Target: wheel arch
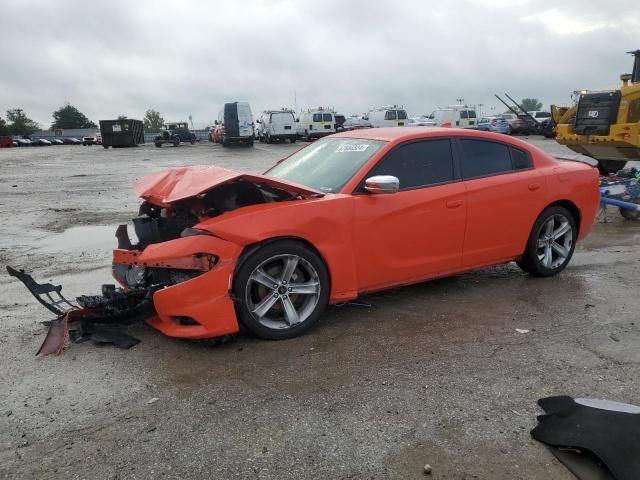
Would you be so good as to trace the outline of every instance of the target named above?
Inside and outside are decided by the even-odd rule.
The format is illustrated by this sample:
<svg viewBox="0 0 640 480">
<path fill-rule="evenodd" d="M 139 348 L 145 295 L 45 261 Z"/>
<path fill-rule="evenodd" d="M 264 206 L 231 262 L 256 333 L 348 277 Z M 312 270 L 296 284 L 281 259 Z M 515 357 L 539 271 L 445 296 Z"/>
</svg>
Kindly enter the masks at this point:
<svg viewBox="0 0 640 480">
<path fill-rule="evenodd" d="M 279 236 L 260 240 L 256 242 L 245 246 L 242 251 L 236 264 L 233 274 L 232 285 L 234 284 L 238 272 L 246 260 L 256 251 L 263 246 L 274 243 L 284 241 L 295 241 L 300 243 L 314 252 L 322 261 L 327 271 L 329 282 L 329 291 L 331 291 L 332 283 L 332 272 L 330 264 L 320 250 L 311 242 L 307 239 L 297 236 Z"/>
<path fill-rule="evenodd" d="M 580 210 L 575 203 L 569 200 L 565 199 L 561 199 L 553 202 L 546 206 L 540 213 L 540 214 L 549 208 L 559 206 L 566 208 L 570 212 L 573 217 L 576 224 L 577 231 L 576 234 L 576 238 L 580 235 L 581 219 L 581 215 Z"/>
</svg>

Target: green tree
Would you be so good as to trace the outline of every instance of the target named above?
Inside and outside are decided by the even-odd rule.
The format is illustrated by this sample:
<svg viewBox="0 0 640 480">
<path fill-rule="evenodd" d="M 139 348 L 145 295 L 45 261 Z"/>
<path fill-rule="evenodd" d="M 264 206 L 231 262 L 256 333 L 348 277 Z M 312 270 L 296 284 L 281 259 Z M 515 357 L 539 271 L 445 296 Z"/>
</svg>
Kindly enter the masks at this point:
<svg viewBox="0 0 640 480">
<path fill-rule="evenodd" d="M 152 109 L 148 109 L 145 114 L 144 119 L 144 126 L 148 131 L 155 132 L 159 131 L 163 128 L 164 122 L 163 118 L 159 112 Z"/>
<path fill-rule="evenodd" d="M 10 123 L 9 128 L 12 134 L 17 135 L 30 135 L 39 129 L 38 123 L 27 117 L 23 110 L 18 108 L 14 108 L 6 111 L 6 115 L 7 119 Z"/>
<path fill-rule="evenodd" d="M 129 118 L 126 115 L 122 114 L 117 117 L 117 120 L 121 122 L 126 120 Z"/>
<path fill-rule="evenodd" d="M 0 135 L 7 135 L 11 134 L 10 129 L 5 120 L 0 117 Z"/>
<path fill-rule="evenodd" d="M 71 105 L 67 102 L 65 105 L 54 111 L 52 115 L 54 120 L 51 126 L 51 130 L 60 129 L 72 129 L 93 128 L 97 128 L 97 125 L 89 119 L 75 107 Z"/>
<path fill-rule="evenodd" d="M 538 111 L 542 109 L 543 105 L 542 103 L 537 100 L 539 99 L 531 98 L 523 98 L 520 103 L 520 104 L 527 112 L 534 111 Z"/>
</svg>

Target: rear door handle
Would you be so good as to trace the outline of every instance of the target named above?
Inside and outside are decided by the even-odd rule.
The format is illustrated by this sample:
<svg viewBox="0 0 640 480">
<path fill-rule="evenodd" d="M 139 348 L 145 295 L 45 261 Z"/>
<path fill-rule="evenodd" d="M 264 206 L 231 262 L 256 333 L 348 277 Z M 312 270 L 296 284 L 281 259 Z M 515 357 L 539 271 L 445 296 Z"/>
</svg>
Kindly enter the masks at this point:
<svg viewBox="0 0 640 480">
<path fill-rule="evenodd" d="M 446 206 L 451 209 L 460 207 L 463 203 L 463 200 L 451 200 L 446 202 Z"/>
<path fill-rule="evenodd" d="M 532 183 L 528 185 L 528 189 L 531 191 L 533 191 L 537 190 L 541 188 L 541 184 L 539 183 Z"/>
</svg>

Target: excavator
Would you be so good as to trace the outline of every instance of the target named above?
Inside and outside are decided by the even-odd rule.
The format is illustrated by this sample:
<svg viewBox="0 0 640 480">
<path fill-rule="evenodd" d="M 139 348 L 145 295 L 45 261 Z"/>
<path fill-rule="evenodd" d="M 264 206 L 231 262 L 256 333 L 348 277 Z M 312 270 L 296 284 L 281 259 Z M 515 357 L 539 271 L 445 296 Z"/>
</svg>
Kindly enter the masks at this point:
<svg viewBox="0 0 640 480">
<path fill-rule="evenodd" d="M 598 168 L 603 175 L 614 173 L 625 167 L 627 161 L 640 161 L 640 49 L 628 53 L 634 56 L 634 63 L 632 73 L 619 76 L 622 84 L 618 89 L 601 91 L 598 90 L 575 92 L 576 104 L 570 107 L 550 106 L 556 141 L 576 152 L 594 158 L 598 163 Z"/>
</svg>

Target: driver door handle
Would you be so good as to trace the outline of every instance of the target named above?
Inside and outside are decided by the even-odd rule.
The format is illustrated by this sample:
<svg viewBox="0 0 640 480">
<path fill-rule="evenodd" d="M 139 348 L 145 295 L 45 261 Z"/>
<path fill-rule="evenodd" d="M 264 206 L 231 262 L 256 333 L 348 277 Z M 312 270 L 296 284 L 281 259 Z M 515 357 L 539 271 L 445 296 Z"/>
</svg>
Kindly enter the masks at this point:
<svg viewBox="0 0 640 480">
<path fill-rule="evenodd" d="M 447 201 L 446 204 L 447 208 L 453 209 L 456 208 L 460 207 L 463 203 L 463 200 L 449 200 L 451 201 Z"/>
<path fill-rule="evenodd" d="M 531 183 L 528 185 L 528 189 L 531 191 L 534 191 L 539 189 L 541 188 L 541 184 L 539 183 Z"/>
</svg>

